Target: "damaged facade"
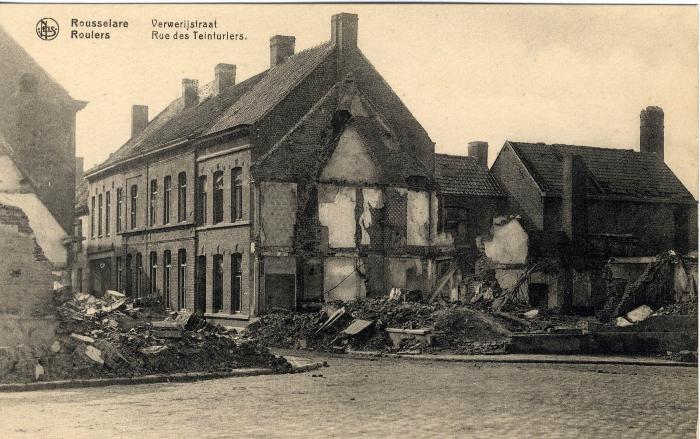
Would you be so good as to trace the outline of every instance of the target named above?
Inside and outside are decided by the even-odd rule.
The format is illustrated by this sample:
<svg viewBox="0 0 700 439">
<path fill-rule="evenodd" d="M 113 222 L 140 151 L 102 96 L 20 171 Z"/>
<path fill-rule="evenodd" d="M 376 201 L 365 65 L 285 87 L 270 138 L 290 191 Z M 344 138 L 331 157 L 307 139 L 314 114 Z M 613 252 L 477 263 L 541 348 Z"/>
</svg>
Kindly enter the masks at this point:
<svg viewBox="0 0 700 439">
<path fill-rule="evenodd" d="M 435 171 L 441 161 L 429 136 L 357 47 L 358 16 L 344 13 L 331 17 L 331 41 L 295 54 L 295 37 L 277 35 L 270 39 L 270 69 L 236 84 L 236 65 L 218 64 L 213 82 L 201 88 L 195 80 L 184 79 L 182 96 L 149 122 L 147 107 L 134 105 L 132 138 L 105 162 L 86 173 L 89 223 L 85 248 L 90 274 L 89 291 L 116 289 L 134 296 L 161 295 L 170 309 L 189 308 L 216 320 L 244 320 L 264 310 L 304 308 L 328 300 L 343 300 L 388 294 L 392 287 L 431 292 L 445 273 L 456 273 L 451 269 L 456 238 L 443 227 L 445 205 Z M 484 163 L 477 177 L 494 186 L 482 196 L 502 196 Z"/>
<path fill-rule="evenodd" d="M 588 312 L 602 309 L 607 298 L 604 270 L 606 262 L 612 257 L 641 257 L 657 255 L 669 250 L 685 253 L 697 247 L 697 204 L 693 197 L 664 162 L 663 111 L 657 107 L 649 107 L 641 112 L 640 151 L 569 145 L 515 142 L 506 141 L 491 169 L 493 175 L 508 194 L 511 211 L 521 215 L 518 219 L 502 219 L 494 224 L 494 239 L 486 242 L 495 248 L 508 243 L 508 252 L 494 256 L 493 260 L 502 268 L 496 274 L 506 279 L 502 288 L 509 288 L 516 279 L 537 263 L 541 266 L 527 272 L 528 281 L 523 285 L 523 295 L 533 305 L 559 309 L 565 312 Z M 520 252 L 517 243 L 527 242 L 527 253 Z M 508 264 L 503 261 L 516 253 L 518 261 Z M 497 233 L 504 234 L 505 239 L 498 239 Z"/>
<path fill-rule="evenodd" d="M 0 77 L 4 78 L 0 86 L 0 250 L 6 256 L 0 265 L 0 346 L 20 344 L 28 346 L 38 345 L 51 339 L 55 325 L 51 304 L 52 290 L 70 284 L 71 247 L 73 227 L 73 204 L 75 188 L 75 114 L 87 103 L 75 100 L 40 67 L 4 30 L 0 27 Z"/>
</svg>

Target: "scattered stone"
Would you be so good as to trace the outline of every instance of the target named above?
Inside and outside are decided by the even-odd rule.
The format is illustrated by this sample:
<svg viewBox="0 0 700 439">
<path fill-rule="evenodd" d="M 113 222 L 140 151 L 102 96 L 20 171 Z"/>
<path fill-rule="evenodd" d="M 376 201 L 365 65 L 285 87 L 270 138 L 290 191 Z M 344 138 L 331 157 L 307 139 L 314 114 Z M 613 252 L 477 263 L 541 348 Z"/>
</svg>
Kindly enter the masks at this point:
<svg viewBox="0 0 700 439">
<path fill-rule="evenodd" d="M 623 317 L 618 317 L 615 322 L 616 326 L 619 327 L 626 327 L 634 325 L 630 321 Z"/>
<path fill-rule="evenodd" d="M 539 314 L 539 310 L 538 309 L 534 309 L 524 313 L 523 316 L 529 319 L 531 319 L 535 317 Z"/>
<path fill-rule="evenodd" d="M 37 364 L 35 366 L 35 379 L 38 380 L 44 376 L 45 372 L 43 365 Z"/>
<path fill-rule="evenodd" d="M 50 348 L 52 353 L 58 353 L 61 349 L 62 347 L 60 342 L 56 340 L 56 341 L 53 342 Z"/>
<path fill-rule="evenodd" d="M 647 305 L 643 305 L 638 307 L 631 311 L 626 314 L 626 317 L 630 322 L 637 323 L 645 320 L 655 312 Z"/>
<path fill-rule="evenodd" d="M 87 357 L 95 362 L 100 364 L 104 364 L 104 359 L 102 356 L 102 352 L 98 349 L 93 346 L 87 345 L 85 347 L 85 352 L 84 352 Z"/>
<path fill-rule="evenodd" d="M 154 355 L 162 352 L 168 349 L 167 346 L 163 345 L 158 345 L 156 346 L 151 346 L 145 347 L 140 349 L 140 352 L 147 355 Z"/>
<path fill-rule="evenodd" d="M 91 337 L 78 334 L 72 332 L 71 337 L 72 338 L 82 342 L 91 344 L 95 342 L 95 339 Z"/>
</svg>

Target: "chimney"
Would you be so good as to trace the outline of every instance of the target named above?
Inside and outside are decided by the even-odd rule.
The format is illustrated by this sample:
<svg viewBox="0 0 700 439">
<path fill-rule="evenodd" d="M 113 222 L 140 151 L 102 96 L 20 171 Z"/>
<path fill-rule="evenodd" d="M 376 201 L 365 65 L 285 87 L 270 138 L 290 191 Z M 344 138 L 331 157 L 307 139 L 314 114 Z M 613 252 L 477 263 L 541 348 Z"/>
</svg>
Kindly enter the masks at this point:
<svg viewBox="0 0 700 439">
<path fill-rule="evenodd" d="M 477 162 L 488 168 L 488 142 L 482 141 L 473 141 L 468 143 L 468 156 L 475 158 Z"/>
<path fill-rule="evenodd" d="M 184 103 L 184 108 L 189 108 L 197 105 L 199 101 L 198 81 L 193 79 L 182 79 L 182 95 Z"/>
<path fill-rule="evenodd" d="M 640 112 L 640 151 L 643 153 L 651 153 L 656 154 L 662 162 L 664 159 L 664 112 L 660 107 L 650 106 Z"/>
<path fill-rule="evenodd" d="M 216 65 L 215 70 L 214 93 L 215 96 L 220 94 L 227 88 L 235 84 L 236 70 L 236 66 L 232 64 L 227 64 L 221 63 Z"/>
<path fill-rule="evenodd" d="M 148 106 L 142 105 L 132 105 L 132 110 L 131 137 L 134 137 L 140 133 L 145 128 L 148 123 Z"/>
<path fill-rule="evenodd" d="M 338 58 L 338 74 L 342 77 L 350 70 L 354 54 L 357 48 L 358 28 L 358 18 L 357 14 L 341 13 L 332 16 L 331 25 L 331 41 L 336 47 Z"/>
<path fill-rule="evenodd" d="M 581 157 L 573 154 L 567 154 L 563 157 L 562 174 L 562 206 L 561 211 L 562 225 L 562 229 L 572 242 L 580 242 L 586 239 L 588 231 L 587 228 L 587 210 L 586 201 L 587 169 L 585 163 Z"/>
<path fill-rule="evenodd" d="M 270 38 L 270 68 L 274 67 L 279 64 L 283 63 L 286 59 L 294 54 L 295 44 L 295 37 L 293 36 L 276 35 Z"/>
</svg>

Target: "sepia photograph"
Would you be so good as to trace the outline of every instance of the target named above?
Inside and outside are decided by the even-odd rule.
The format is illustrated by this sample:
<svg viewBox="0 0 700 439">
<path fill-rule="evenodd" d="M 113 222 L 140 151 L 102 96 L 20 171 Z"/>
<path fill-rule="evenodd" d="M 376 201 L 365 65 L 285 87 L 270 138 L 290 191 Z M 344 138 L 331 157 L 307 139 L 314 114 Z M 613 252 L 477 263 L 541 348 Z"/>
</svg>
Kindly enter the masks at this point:
<svg viewBox="0 0 700 439">
<path fill-rule="evenodd" d="M 372 3 L 240 4 L 230 3 L 110 4 L 0 3 L 0 438 L 695 438 L 698 433 L 698 5 Z"/>
</svg>

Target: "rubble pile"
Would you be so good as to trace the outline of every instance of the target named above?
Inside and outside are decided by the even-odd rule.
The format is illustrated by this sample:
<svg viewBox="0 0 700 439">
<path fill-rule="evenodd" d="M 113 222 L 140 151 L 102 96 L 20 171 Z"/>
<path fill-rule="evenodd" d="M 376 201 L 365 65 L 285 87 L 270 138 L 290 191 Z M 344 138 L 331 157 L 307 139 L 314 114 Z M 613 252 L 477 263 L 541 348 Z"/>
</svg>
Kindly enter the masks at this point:
<svg viewBox="0 0 700 439">
<path fill-rule="evenodd" d="M 42 352 L 34 352 L 29 360 L 34 365 L 30 369 L 23 355 L 0 355 L 6 361 L 0 361 L 2 381 L 15 381 L 136 376 L 165 373 L 223 371 L 245 367 L 264 367 L 283 372 L 292 367 L 285 359 L 274 355 L 253 340 L 240 340 L 236 334 L 219 325 L 213 325 L 186 311 L 166 315 L 156 301 L 132 300 L 117 292 L 108 291 L 101 299 L 85 293 L 77 293 L 61 303 L 57 308 L 59 323 L 55 341 Z"/>
<path fill-rule="evenodd" d="M 337 302 L 328 303 L 321 312 L 311 314 L 279 311 L 263 315 L 258 322 L 247 327 L 245 336 L 254 339 L 267 346 L 285 348 L 304 348 L 329 351 L 359 350 L 393 352 L 413 352 L 446 351 L 460 353 L 501 353 L 507 337 L 516 325 L 502 318 L 487 315 L 479 310 L 458 304 L 429 304 L 380 298 L 354 300 L 346 303 Z M 395 336 L 398 342 L 392 341 Z"/>
<path fill-rule="evenodd" d="M 697 286 L 690 275 L 681 258 L 673 251 L 668 251 L 657 256 L 655 260 L 647 265 L 643 273 L 634 281 L 622 286 L 618 279 L 611 279 L 608 284 L 608 300 L 600 315 L 601 319 L 607 321 L 623 315 L 636 308 L 645 305 L 655 310 L 664 309 L 664 314 L 681 313 L 697 314 Z"/>
</svg>

